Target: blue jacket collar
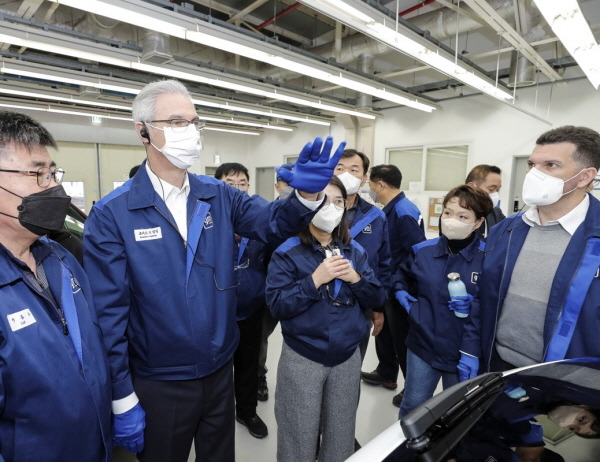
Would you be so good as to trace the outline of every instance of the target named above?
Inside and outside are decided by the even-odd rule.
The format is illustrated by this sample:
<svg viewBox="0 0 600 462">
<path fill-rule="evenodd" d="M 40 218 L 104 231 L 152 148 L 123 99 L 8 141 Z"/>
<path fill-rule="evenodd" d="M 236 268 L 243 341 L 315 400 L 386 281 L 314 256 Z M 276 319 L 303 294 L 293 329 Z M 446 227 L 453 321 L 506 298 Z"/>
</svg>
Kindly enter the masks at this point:
<svg viewBox="0 0 600 462">
<path fill-rule="evenodd" d="M 459 253 L 465 260 L 469 262 L 472 261 L 479 251 L 479 246 L 480 240 L 477 235 L 476 235 L 472 242 L 462 249 Z M 444 257 L 450 254 L 448 247 L 448 239 L 443 235 L 438 238 L 438 242 L 436 244 L 436 249 L 433 257 Z"/>
<path fill-rule="evenodd" d="M 393 198 L 382 210 L 387 215 L 393 210 L 397 202 L 398 202 L 406 197 L 403 191 L 401 191 L 398 195 Z"/>
<path fill-rule="evenodd" d="M 128 208 L 131 210 L 140 209 L 155 206 L 159 206 L 164 203 L 155 192 L 145 167 L 147 160 L 142 163 L 137 174 L 131 179 L 130 192 L 128 199 Z M 217 195 L 218 186 L 211 182 L 203 182 L 198 176 L 188 172 L 190 187 L 190 198 L 198 200 L 209 200 Z"/>
<path fill-rule="evenodd" d="M 14 282 L 23 278 L 23 274 L 21 268 L 24 264 L 17 259 L 9 250 L 0 243 L 0 287 Z M 42 261 L 53 251 L 49 244 L 38 239 L 31 245 L 31 250 L 34 255 L 36 262 Z"/>
</svg>

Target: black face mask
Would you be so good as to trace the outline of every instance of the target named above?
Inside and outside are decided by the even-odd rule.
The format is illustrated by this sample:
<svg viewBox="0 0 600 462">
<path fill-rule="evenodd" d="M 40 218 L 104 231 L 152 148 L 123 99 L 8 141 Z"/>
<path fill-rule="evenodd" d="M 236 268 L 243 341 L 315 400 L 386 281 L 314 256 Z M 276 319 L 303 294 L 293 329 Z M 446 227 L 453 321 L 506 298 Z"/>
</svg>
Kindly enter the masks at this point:
<svg viewBox="0 0 600 462">
<path fill-rule="evenodd" d="M 58 185 L 25 197 L 19 195 L 0 186 L 0 188 L 15 196 L 22 198 L 22 203 L 16 208 L 19 212 L 19 216 L 17 217 L 0 212 L 2 214 L 19 220 L 21 225 L 33 233 L 40 236 L 47 234 L 52 231 L 57 231 L 63 228 L 65 220 L 71 200 L 61 185 Z"/>
</svg>

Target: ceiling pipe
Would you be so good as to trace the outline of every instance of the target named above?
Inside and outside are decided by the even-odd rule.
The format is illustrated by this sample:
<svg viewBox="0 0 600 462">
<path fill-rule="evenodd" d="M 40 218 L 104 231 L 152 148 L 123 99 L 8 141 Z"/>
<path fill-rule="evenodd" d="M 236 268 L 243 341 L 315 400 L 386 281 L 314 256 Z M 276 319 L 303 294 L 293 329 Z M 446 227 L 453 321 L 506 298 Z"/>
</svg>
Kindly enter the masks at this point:
<svg viewBox="0 0 600 462">
<path fill-rule="evenodd" d="M 458 35 L 480 29 L 484 26 L 480 23 L 461 14 L 460 20 L 457 25 L 457 13 L 449 8 L 440 8 L 440 9 L 410 18 L 408 21 L 420 29 L 427 30 L 436 40 L 443 41 L 457 35 L 456 27 L 458 26 Z M 339 60 L 336 61 L 342 64 L 347 64 L 355 61 L 363 54 L 376 56 L 393 51 L 390 47 L 380 42 L 356 32 L 343 39 Z M 513 0 L 489 0 L 490 5 L 508 22 L 514 23 L 514 11 Z M 264 74 L 273 79 L 286 79 L 290 77 L 295 78 L 297 74 L 278 68 L 266 66 Z M 312 53 L 326 57 L 331 57 L 332 49 L 332 44 L 328 43 L 308 50 Z M 418 4 L 400 13 L 400 14 L 409 14 L 405 12 L 422 6 Z"/>
<path fill-rule="evenodd" d="M 257 30 L 260 30 L 266 27 L 274 22 L 278 19 L 290 13 L 295 10 L 302 5 L 300 4 L 302 3 L 296 2 L 283 10 L 270 19 L 264 22 L 256 27 Z"/>
</svg>

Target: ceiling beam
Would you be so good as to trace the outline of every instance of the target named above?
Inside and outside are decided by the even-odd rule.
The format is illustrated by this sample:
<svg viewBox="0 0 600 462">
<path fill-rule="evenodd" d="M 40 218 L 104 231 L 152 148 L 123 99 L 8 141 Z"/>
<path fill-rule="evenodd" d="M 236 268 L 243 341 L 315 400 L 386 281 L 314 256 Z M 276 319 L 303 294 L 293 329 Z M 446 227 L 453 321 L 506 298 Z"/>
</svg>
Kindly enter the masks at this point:
<svg viewBox="0 0 600 462">
<path fill-rule="evenodd" d="M 561 80 L 561 76 L 550 66 L 547 63 L 521 35 L 506 21 L 484 0 L 462 0 L 468 5 L 491 27 L 497 32 L 520 53 L 528 59 L 533 64 L 551 81 Z"/>
</svg>

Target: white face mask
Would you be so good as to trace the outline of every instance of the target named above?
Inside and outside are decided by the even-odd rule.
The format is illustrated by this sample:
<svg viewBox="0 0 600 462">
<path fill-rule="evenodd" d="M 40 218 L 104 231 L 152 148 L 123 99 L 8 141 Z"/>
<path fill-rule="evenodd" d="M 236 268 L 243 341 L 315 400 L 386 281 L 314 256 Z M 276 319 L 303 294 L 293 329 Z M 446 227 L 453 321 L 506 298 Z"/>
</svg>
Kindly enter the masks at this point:
<svg viewBox="0 0 600 462">
<path fill-rule="evenodd" d="M 493 205 L 493 207 L 497 207 L 499 203 L 500 199 L 500 196 L 498 192 L 491 192 L 493 193 L 489 193 L 489 196 L 492 201 Z"/>
<path fill-rule="evenodd" d="M 360 187 L 362 180 L 356 177 L 349 172 L 345 172 L 340 175 L 338 175 L 338 179 L 342 182 L 346 190 L 348 196 L 357 193 Z"/>
<path fill-rule="evenodd" d="M 330 204 L 320 209 L 311 221 L 313 225 L 317 228 L 326 232 L 330 233 L 338 226 L 341 221 L 344 211 L 343 209 L 339 209 L 332 204 Z"/>
<path fill-rule="evenodd" d="M 522 194 L 524 202 L 528 205 L 544 206 L 556 203 L 561 197 L 574 191 L 576 187 L 564 194 L 563 191 L 565 183 L 576 177 L 586 169 L 582 169 L 579 173 L 566 180 L 564 180 L 542 173 L 533 166 L 527 174 L 524 181 Z"/>
<path fill-rule="evenodd" d="M 465 223 L 459 220 L 452 218 L 445 219 L 441 219 L 441 230 L 442 234 L 450 240 L 462 240 L 467 238 L 473 231 L 476 223 Z"/>
<path fill-rule="evenodd" d="M 164 145 L 161 150 L 153 144 L 152 145 L 160 152 L 175 166 L 181 169 L 187 169 L 191 167 L 199 157 L 200 152 L 203 148 L 201 136 L 194 124 L 189 124 L 187 127 L 174 131 L 172 127 L 163 127 L 165 128 L 153 127 L 164 131 L 165 141 Z"/>
</svg>

